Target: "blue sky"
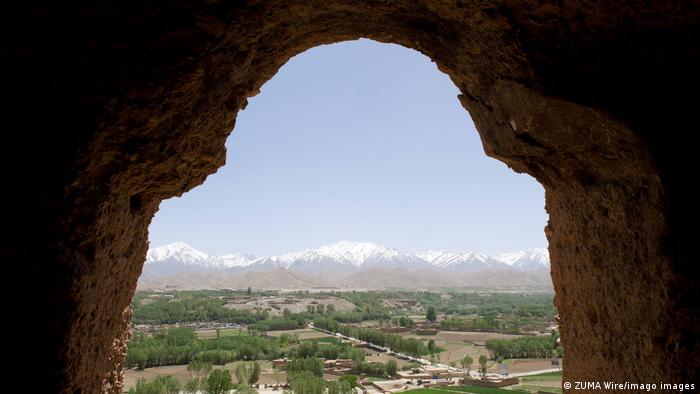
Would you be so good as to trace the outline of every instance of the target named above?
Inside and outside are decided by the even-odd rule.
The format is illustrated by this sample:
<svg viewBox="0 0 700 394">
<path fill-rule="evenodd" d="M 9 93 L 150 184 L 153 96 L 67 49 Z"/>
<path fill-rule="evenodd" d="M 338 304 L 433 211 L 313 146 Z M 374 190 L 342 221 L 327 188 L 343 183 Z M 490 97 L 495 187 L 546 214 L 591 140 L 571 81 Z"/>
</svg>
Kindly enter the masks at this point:
<svg viewBox="0 0 700 394">
<path fill-rule="evenodd" d="M 543 230 L 546 223 L 543 188 L 530 175 L 516 174 L 499 161 L 486 157 L 471 119 L 456 98 L 459 92 L 446 75 L 421 53 L 398 46 L 360 40 L 313 48 L 289 60 L 238 115 L 236 127 L 227 142 L 227 164 L 201 186 L 181 196 L 163 202 L 150 227 L 151 247 L 180 240 L 209 253 L 249 253 L 261 256 L 318 246 L 342 240 L 374 242 L 412 252 L 430 250 L 499 252 L 547 246 Z"/>
</svg>

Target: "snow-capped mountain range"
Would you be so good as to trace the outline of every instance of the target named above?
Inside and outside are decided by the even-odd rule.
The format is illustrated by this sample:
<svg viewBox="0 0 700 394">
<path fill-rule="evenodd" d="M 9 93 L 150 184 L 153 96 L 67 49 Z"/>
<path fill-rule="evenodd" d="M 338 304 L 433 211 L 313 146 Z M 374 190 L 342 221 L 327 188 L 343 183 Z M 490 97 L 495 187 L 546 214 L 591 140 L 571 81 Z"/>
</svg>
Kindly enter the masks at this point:
<svg viewBox="0 0 700 394">
<path fill-rule="evenodd" d="M 343 274 L 349 274 L 374 270 L 397 270 L 414 272 L 429 271 L 438 271 L 454 273 L 475 273 L 505 271 L 528 271 L 549 270 L 549 255 L 547 249 L 539 248 L 490 256 L 475 252 L 460 253 L 439 251 L 431 251 L 413 254 L 373 243 L 343 241 L 313 249 L 307 249 L 275 256 L 257 257 L 242 254 L 210 255 L 181 242 L 176 242 L 149 250 L 141 278 L 152 279 L 178 275 L 186 273 L 210 273 L 228 274 L 277 270 L 282 269 L 302 274 L 323 275 L 332 275 L 336 279 Z"/>
</svg>

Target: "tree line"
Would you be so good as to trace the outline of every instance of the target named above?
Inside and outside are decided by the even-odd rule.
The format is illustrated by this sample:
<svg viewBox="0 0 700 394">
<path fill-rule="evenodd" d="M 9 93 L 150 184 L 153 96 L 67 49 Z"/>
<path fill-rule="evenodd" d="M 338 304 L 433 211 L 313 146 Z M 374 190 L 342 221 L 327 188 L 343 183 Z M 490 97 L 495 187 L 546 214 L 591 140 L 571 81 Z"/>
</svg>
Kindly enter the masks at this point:
<svg viewBox="0 0 700 394">
<path fill-rule="evenodd" d="M 143 368 L 170 365 L 184 365 L 196 360 L 221 365 L 234 361 L 243 360 L 275 359 L 284 354 L 280 339 L 256 336 L 232 336 L 213 339 L 205 339 L 197 338 L 193 329 L 189 328 L 171 328 L 149 336 L 138 332 L 131 340 L 128 347 L 125 366 L 129 368 Z"/>
<path fill-rule="evenodd" d="M 563 353 L 563 349 L 556 341 L 558 335 L 554 332 L 552 335 L 540 336 L 527 336 L 514 339 L 493 339 L 486 341 L 485 346 L 490 352 L 493 359 L 516 358 L 539 358 L 560 357 Z"/>
<path fill-rule="evenodd" d="M 439 321 L 440 330 L 451 331 L 499 331 L 501 328 L 501 323 L 492 316 L 486 316 L 484 317 L 477 317 L 465 319 L 466 318 L 451 318 Z"/>
<path fill-rule="evenodd" d="M 159 376 L 150 382 L 144 379 L 139 379 L 135 387 L 129 389 L 128 394 L 178 394 L 182 392 L 189 394 L 228 394 L 234 387 L 237 394 L 252 394 L 258 392 L 250 387 L 257 382 L 260 376 L 261 368 L 258 362 L 248 362 L 238 364 L 235 369 L 235 374 L 238 384 L 234 384 L 229 370 L 223 368 L 219 369 L 213 369 L 212 364 L 198 361 L 194 361 L 188 365 L 188 371 L 193 375 L 183 387 L 173 376 Z"/>
<path fill-rule="evenodd" d="M 397 352 L 403 353 L 414 356 L 419 356 L 429 353 L 426 347 L 421 340 L 413 338 L 404 338 L 398 335 L 380 332 L 375 330 L 339 324 L 335 319 L 322 317 L 314 320 L 314 326 L 330 331 L 335 332 L 380 346 L 388 347 Z"/>
</svg>

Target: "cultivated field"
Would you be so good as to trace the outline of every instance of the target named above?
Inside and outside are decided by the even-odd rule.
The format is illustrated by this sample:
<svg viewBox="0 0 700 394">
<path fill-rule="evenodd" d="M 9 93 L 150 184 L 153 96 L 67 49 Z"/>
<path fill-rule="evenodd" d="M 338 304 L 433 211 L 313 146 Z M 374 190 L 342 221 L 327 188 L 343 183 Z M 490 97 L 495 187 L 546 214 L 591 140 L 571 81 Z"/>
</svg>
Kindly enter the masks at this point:
<svg viewBox="0 0 700 394">
<path fill-rule="evenodd" d="M 311 298 L 303 297 L 287 297 L 275 296 L 271 297 L 257 297 L 250 300 L 230 301 L 223 306 L 228 309 L 239 310 L 266 310 L 276 316 L 282 315 L 286 308 L 292 313 L 306 313 L 309 307 L 315 307 L 319 304 L 325 307 L 332 304 L 337 312 L 347 312 L 355 310 L 355 305 L 347 300 L 335 297 L 315 297 Z"/>
<path fill-rule="evenodd" d="M 125 370 L 124 389 L 126 391 L 130 388 L 135 386 L 139 378 L 144 378 L 150 381 L 159 376 L 170 375 L 178 379 L 183 386 L 192 376 L 187 370 L 187 365 L 177 365 L 175 366 L 168 366 L 149 368 L 141 371 L 131 369 Z M 258 384 L 276 384 L 271 362 L 267 361 L 259 361 L 262 370 Z M 225 368 L 229 370 L 235 382 L 235 368 L 238 362 L 234 362 L 221 366 L 214 366 L 215 369 Z M 281 382 L 286 382 L 287 377 L 285 371 L 280 371 L 279 377 Z M 339 376 L 329 375 L 323 377 L 330 380 L 337 380 Z"/>
<path fill-rule="evenodd" d="M 508 371 L 511 373 L 519 373 L 535 371 L 549 369 L 553 368 L 550 359 L 509 359 L 511 360 L 506 360 L 506 364 L 508 364 Z M 495 371 L 498 368 L 494 368 Z"/>
<path fill-rule="evenodd" d="M 562 379 L 562 372 L 550 372 L 536 375 L 521 377 L 520 379 L 521 383 L 513 388 L 533 392 L 538 392 L 561 393 Z"/>
<path fill-rule="evenodd" d="M 241 329 L 220 329 L 218 334 L 222 337 L 244 335 L 248 335 L 247 330 Z M 202 330 L 195 330 L 197 337 L 204 339 L 212 339 L 217 337 L 217 329 L 204 329 Z"/>
<path fill-rule="evenodd" d="M 149 381 L 153 380 L 159 376 L 170 375 L 176 378 L 182 384 L 186 383 L 190 378 L 191 376 L 187 369 L 187 365 L 175 365 L 171 366 L 166 366 L 151 368 L 147 368 L 144 370 L 126 369 L 124 372 L 124 390 L 127 391 L 131 388 L 134 387 L 139 379 L 144 378 Z"/>
<path fill-rule="evenodd" d="M 484 394 L 505 394 L 526 393 L 526 391 L 521 391 L 517 389 L 510 389 L 492 388 L 472 386 L 451 386 L 447 387 L 423 388 L 406 391 L 406 393 L 417 394 L 450 394 L 461 393 Z"/>
<path fill-rule="evenodd" d="M 446 331 L 441 331 L 436 335 L 417 335 L 410 333 L 400 334 L 405 337 L 411 337 L 426 341 L 433 340 L 439 348 L 446 349 L 440 355 L 440 362 L 447 363 L 454 361 L 459 362 L 465 355 L 469 355 L 476 361 L 480 355 L 484 355 L 488 357 L 489 353 L 484 346 L 486 341 L 490 339 L 511 339 L 519 337 L 518 335 L 502 334 L 498 333 L 482 332 Z"/>
<path fill-rule="evenodd" d="M 383 353 L 379 353 L 373 350 L 369 349 L 364 349 L 367 355 L 366 354 L 365 360 L 369 362 L 380 362 L 385 363 L 390 360 L 394 360 L 397 364 L 399 369 L 405 365 L 409 364 L 410 362 L 406 360 L 397 358 Z"/>
</svg>

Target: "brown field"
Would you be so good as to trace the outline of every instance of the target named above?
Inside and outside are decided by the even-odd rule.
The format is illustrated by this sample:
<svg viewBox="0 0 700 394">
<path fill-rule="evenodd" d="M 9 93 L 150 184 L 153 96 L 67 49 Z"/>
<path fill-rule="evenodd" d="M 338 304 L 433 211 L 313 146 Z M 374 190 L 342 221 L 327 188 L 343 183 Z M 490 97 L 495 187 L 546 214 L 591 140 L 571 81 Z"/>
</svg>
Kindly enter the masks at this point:
<svg viewBox="0 0 700 394">
<path fill-rule="evenodd" d="M 560 374 L 559 376 L 543 376 L 521 377 L 520 380 L 520 384 L 513 387 L 519 389 L 531 392 L 540 392 L 540 391 L 556 393 L 562 393 L 562 378 Z"/>
<path fill-rule="evenodd" d="M 161 375 L 170 375 L 176 378 L 183 384 L 190 379 L 190 374 L 187 370 L 185 365 L 179 365 L 175 366 L 167 366 L 151 368 L 148 368 L 142 371 L 131 369 L 124 370 L 124 392 L 135 386 L 137 381 L 142 378 L 150 381 Z"/>
<path fill-rule="evenodd" d="M 550 369 L 554 367 L 552 367 L 550 359 L 512 359 L 508 364 L 508 369 L 510 373 L 516 373 L 527 372 L 546 369 Z"/>
<path fill-rule="evenodd" d="M 293 313 L 306 312 L 309 305 L 314 306 L 318 304 L 329 305 L 334 305 L 336 311 L 343 312 L 354 310 L 356 306 L 352 303 L 346 300 L 335 297 L 317 297 L 313 298 L 299 297 L 261 297 L 242 302 L 235 302 L 231 301 L 224 305 L 225 308 L 237 310 L 266 310 L 274 316 L 279 316 L 283 314 L 284 309 L 288 309 Z"/>
<path fill-rule="evenodd" d="M 441 331 L 440 331 L 437 335 L 417 335 L 410 333 L 400 334 L 405 337 L 411 337 L 420 339 L 426 342 L 433 339 L 438 347 L 445 349 L 440 355 L 440 362 L 449 363 L 453 361 L 457 362 L 462 359 L 465 355 L 469 355 L 476 361 L 480 355 L 489 356 L 489 352 L 484 347 L 486 340 L 493 339 L 508 339 L 517 338 L 519 335 L 514 335 L 484 332 Z"/>
<path fill-rule="evenodd" d="M 366 361 L 387 363 L 387 361 L 392 360 L 396 361 L 397 365 L 398 365 L 399 369 L 403 366 L 410 363 L 409 361 L 401 359 L 388 355 L 384 353 L 379 353 L 370 349 L 364 348 L 366 354 L 365 359 Z"/>
<path fill-rule="evenodd" d="M 220 329 L 220 334 L 222 337 L 242 335 L 248 335 L 247 330 L 234 328 L 232 329 Z M 201 330 L 196 330 L 197 337 L 204 339 L 211 339 L 216 338 L 217 334 L 216 329 L 205 329 Z"/>
<path fill-rule="evenodd" d="M 403 334 L 401 336 L 418 338 L 427 341 L 433 339 L 438 347 L 445 349 L 440 355 L 440 362 L 445 363 L 456 362 L 459 367 L 459 361 L 466 355 L 470 355 L 476 364 L 480 355 L 490 356 L 488 351 L 485 347 L 485 342 L 490 339 L 511 339 L 521 337 L 518 335 L 484 332 L 446 331 L 440 331 L 437 335 L 431 336 L 422 336 L 409 333 Z M 508 361 L 510 373 L 518 373 L 542 370 L 552 368 L 550 359 L 515 359 Z M 498 372 L 498 366 L 493 362 L 488 362 L 489 370 L 493 372 Z"/>
<path fill-rule="evenodd" d="M 447 363 L 460 360 L 468 353 L 476 361 L 480 355 L 489 355 L 484 346 L 486 339 L 507 339 L 519 337 L 515 335 L 483 332 L 472 332 L 441 331 L 435 336 L 422 336 L 409 333 L 400 334 L 405 337 L 412 337 L 427 341 L 431 339 L 435 340 L 437 346 L 446 349 L 440 355 L 440 362 Z M 149 368 L 143 371 L 131 370 L 125 370 L 124 387 L 125 391 L 135 386 L 138 379 L 143 378 L 151 380 L 160 375 L 171 375 L 176 377 L 183 385 L 192 377 L 184 365 Z M 513 373 L 526 372 L 551 368 L 551 363 L 549 359 L 516 359 L 509 361 L 509 372 Z M 283 334 L 298 334 L 300 340 L 329 337 L 329 335 L 321 332 L 309 329 L 275 331 L 268 332 L 269 336 L 277 337 Z M 391 359 L 395 360 L 400 368 L 409 363 L 405 360 L 401 360 L 385 354 L 378 353 L 369 349 L 364 349 L 367 353 L 366 360 L 371 361 L 386 362 Z M 261 361 L 262 371 L 259 384 L 275 384 L 274 375 L 270 362 Z M 197 333 L 202 337 L 216 337 L 216 330 L 205 330 Z M 235 379 L 234 371 L 236 363 L 231 363 L 224 366 L 215 366 L 215 368 L 225 368 L 230 370 Z M 233 330 L 222 330 L 222 335 L 237 335 Z M 286 372 L 280 371 L 280 378 L 282 382 L 286 382 Z M 327 374 L 326 379 L 336 380 L 339 376 Z M 493 364 L 489 370 L 497 371 L 497 367 Z M 561 383 L 555 383 L 550 384 L 554 387 Z"/>
<path fill-rule="evenodd" d="M 158 376 L 169 375 L 173 376 L 179 380 L 183 386 L 191 377 L 186 365 L 179 365 L 175 366 L 168 366 L 149 368 L 142 371 L 134 370 L 125 370 L 124 387 L 124 392 L 135 386 L 139 378 L 144 378 L 150 381 L 154 379 Z M 274 375 L 271 362 L 265 361 L 259 361 L 262 368 L 261 375 L 258 384 L 275 384 Z M 214 366 L 215 369 L 225 368 L 230 371 L 234 381 L 236 380 L 234 371 L 237 361 L 223 366 Z M 286 382 L 286 371 L 280 371 L 280 378 L 281 382 Z M 338 377 L 332 378 L 330 374 L 327 378 L 337 380 Z"/>
</svg>

